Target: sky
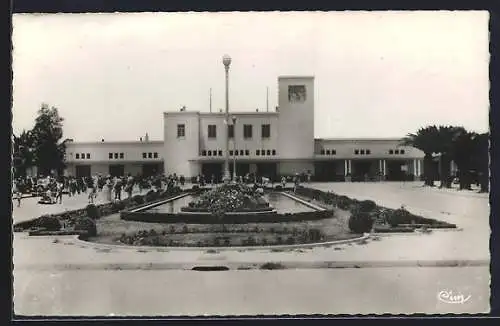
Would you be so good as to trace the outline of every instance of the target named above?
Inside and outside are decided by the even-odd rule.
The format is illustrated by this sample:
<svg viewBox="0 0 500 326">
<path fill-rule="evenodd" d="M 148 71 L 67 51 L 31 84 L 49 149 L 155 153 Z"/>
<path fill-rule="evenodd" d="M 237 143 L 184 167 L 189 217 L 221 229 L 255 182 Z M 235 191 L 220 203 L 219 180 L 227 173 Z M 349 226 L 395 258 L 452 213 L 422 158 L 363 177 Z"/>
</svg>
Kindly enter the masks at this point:
<svg viewBox="0 0 500 326">
<path fill-rule="evenodd" d="M 224 108 L 224 70 L 221 57 L 228 53 L 232 58 L 229 79 L 230 111 L 253 111 L 266 108 L 266 89 L 269 88 L 269 108 L 277 107 L 277 77 L 281 75 L 315 75 L 315 138 L 333 138 L 400 137 L 431 124 L 459 125 L 476 132 L 488 131 L 489 90 L 488 13 L 484 11 L 386 12 L 154 13 L 72 14 L 15 14 L 13 18 L 13 133 L 32 128 L 41 102 L 57 107 L 64 120 L 64 137 L 77 141 L 122 140 L 137 140 L 147 132 L 152 140 L 163 140 L 163 111 L 177 111 L 184 105 L 188 110 L 209 111 L 211 88 L 213 111 Z"/>
</svg>

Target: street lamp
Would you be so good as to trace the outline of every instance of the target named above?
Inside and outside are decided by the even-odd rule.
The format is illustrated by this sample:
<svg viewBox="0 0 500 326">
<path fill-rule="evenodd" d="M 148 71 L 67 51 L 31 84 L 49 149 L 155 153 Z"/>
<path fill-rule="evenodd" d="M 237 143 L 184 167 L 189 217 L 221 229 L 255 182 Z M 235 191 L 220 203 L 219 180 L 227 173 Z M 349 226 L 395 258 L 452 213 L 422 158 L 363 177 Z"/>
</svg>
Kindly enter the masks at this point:
<svg viewBox="0 0 500 326">
<path fill-rule="evenodd" d="M 236 170 L 236 129 L 236 120 L 237 120 L 236 116 L 232 116 L 233 130 L 233 181 L 236 182 L 236 175 L 237 177 Z"/>
<path fill-rule="evenodd" d="M 224 65 L 225 69 L 225 107 L 225 111 L 226 133 L 226 149 L 224 167 L 224 182 L 228 182 L 231 178 L 229 170 L 229 133 L 228 129 L 229 121 L 229 109 L 228 88 L 229 68 L 231 61 L 231 57 L 227 54 L 223 56 L 222 61 Z"/>
</svg>

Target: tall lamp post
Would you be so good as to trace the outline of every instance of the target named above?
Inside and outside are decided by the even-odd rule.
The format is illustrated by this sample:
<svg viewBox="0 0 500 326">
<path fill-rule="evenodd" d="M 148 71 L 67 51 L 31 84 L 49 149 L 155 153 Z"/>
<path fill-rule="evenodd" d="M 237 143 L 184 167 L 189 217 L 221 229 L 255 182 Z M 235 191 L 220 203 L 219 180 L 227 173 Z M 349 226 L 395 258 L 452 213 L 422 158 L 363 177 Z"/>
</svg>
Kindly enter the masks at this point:
<svg viewBox="0 0 500 326">
<path fill-rule="evenodd" d="M 237 120 L 236 116 L 232 116 L 233 134 L 233 181 L 236 182 L 236 176 L 237 178 L 236 169 L 236 131 L 235 133 L 236 127 L 236 120 Z"/>
<path fill-rule="evenodd" d="M 224 166 L 224 182 L 228 182 L 231 178 L 229 168 L 229 133 L 228 129 L 229 121 L 229 108 L 228 87 L 229 69 L 231 61 L 231 57 L 227 54 L 223 56 L 222 61 L 224 65 L 225 69 L 225 111 L 226 133 L 225 131 L 226 139 L 225 157 Z"/>
</svg>

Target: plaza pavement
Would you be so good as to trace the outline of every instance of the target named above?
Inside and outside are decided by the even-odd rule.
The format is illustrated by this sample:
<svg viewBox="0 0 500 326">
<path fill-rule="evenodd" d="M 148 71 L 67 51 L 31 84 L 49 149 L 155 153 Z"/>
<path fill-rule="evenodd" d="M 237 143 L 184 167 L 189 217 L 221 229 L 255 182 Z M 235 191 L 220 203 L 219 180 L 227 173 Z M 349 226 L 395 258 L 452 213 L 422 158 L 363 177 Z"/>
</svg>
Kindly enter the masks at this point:
<svg viewBox="0 0 500 326">
<path fill-rule="evenodd" d="M 489 212 L 487 195 L 436 189 L 421 188 L 419 183 L 338 183 L 318 184 L 314 183 L 309 186 L 361 199 L 371 199 L 383 206 L 398 208 L 403 204 L 413 213 L 456 223 L 462 231 L 440 230 L 427 234 L 385 236 L 364 244 L 347 244 L 324 248 L 278 252 L 263 250 L 240 252 L 234 250 L 211 254 L 198 250 L 184 251 L 112 247 L 82 242 L 70 237 L 59 237 L 59 242 L 55 244 L 52 237 L 30 237 L 18 232 L 14 237 L 14 273 L 17 302 L 16 312 L 32 314 L 42 313 L 71 314 L 75 311 L 89 315 L 94 311 L 121 314 L 132 313 L 138 309 L 141 313 L 170 314 L 171 308 L 162 308 L 155 304 L 151 306 L 139 298 L 147 296 L 147 303 L 154 298 L 172 304 L 171 294 L 162 293 L 156 283 L 163 284 L 165 278 L 175 280 L 175 293 L 187 292 L 198 298 L 196 307 L 189 307 L 189 312 L 196 314 L 211 313 L 222 306 L 231 308 L 228 313 L 245 314 L 245 302 L 252 303 L 246 308 L 260 314 L 273 308 L 275 313 L 316 313 L 349 313 L 348 311 L 372 313 L 383 312 L 483 312 L 488 310 L 489 286 Z M 281 271 L 233 271 L 204 273 L 212 276 L 200 276 L 203 272 L 168 270 L 174 268 L 188 268 L 199 266 L 257 267 L 264 262 L 279 262 L 290 268 L 300 268 Z M 442 304 L 437 300 L 429 301 L 429 295 L 435 296 L 436 289 L 430 287 L 448 286 L 454 291 L 475 289 L 476 302 L 470 305 Z M 238 300 L 219 306 L 208 297 L 203 300 L 195 293 L 209 293 L 214 282 L 220 285 L 218 291 L 225 293 L 238 289 L 228 297 L 240 296 Z M 49 289 L 52 283 L 60 284 L 57 296 L 62 304 L 49 306 L 40 299 L 33 299 L 32 295 L 41 295 L 40 286 Z M 82 289 L 82 298 L 92 296 L 92 289 L 96 290 L 95 295 L 109 301 L 99 305 L 89 299 L 66 302 L 63 298 Z M 393 302 L 382 285 L 384 278 L 390 279 L 401 301 Z M 128 303 L 123 303 L 123 298 L 114 296 L 120 285 L 137 295 Z M 278 299 L 273 305 L 261 305 L 248 298 L 259 296 L 259 290 L 265 297 Z M 373 286 L 366 291 L 358 286 L 367 283 L 369 279 L 382 287 Z M 346 269 L 310 269 L 328 267 L 362 267 Z M 473 266 L 452 268 L 431 266 L 453 266 L 463 264 Z M 194 288 L 191 283 L 197 279 L 203 286 Z M 268 293 L 269 283 L 276 284 L 272 294 Z M 325 284 L 302 276 L 322 279 Z M 299 294 L 311 298 L 311 302 L 300 298 Z M 229 282 L 217 283 L 220 276 Z M 59 276 L 64 280 L 64 285 L 57 280 Z M 342 296 L 352 292 L 347 300 Z M 108 284 L 99 289 L 97 284 Z M 325 303 L 332 299 L 336 304 Z M 82 282 L 90 287 L 81 287 Z M 164 290 L 170 292 L 166 284 Z"/>
</svg>

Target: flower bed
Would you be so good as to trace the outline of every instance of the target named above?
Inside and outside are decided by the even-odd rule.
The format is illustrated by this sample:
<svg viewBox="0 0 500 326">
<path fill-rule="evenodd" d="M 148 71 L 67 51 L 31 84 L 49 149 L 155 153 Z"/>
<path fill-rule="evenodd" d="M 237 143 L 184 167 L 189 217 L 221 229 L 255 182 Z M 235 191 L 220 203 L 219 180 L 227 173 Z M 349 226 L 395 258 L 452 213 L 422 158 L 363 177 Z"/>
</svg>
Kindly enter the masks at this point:
<svg viewBox="0 0 500 326">
<path fill-rule="evenodd" d="M 182 209 L 182 211 L 193 212 L 209 212 L 216 216 L 220 216 L 227 213 L 238 212 L 245 212 L 273 210 L 269 206 L 268 202 L 264 200 L 261 193 L 255 189 L 243 184 L 223 184 L 203 193 L 195 200 L 189 203 L 189 206 Z"/>
<path fill-rule="evenodd" d="M 361 201 L 329 192 L 325 192 L 311 188 L 301 187 L 297 189 L 297 194 L 303 196 L 317 200 L 328 205 L 332 205 L 343 210 L 347 210 L 351 212 L 351 217 L 349 224 L 351 231 L 355 233 L 364 232 L 370 232 L 374 227 L 381 232 L 413 232 L 417 225 L 432 228 L 456 228 L 457 226 L 453 224 L 412 214 L 403 207 L 399 209 L 391 209 L 379 206 L 375 202 L 367 200 Z"/>
</svg>

